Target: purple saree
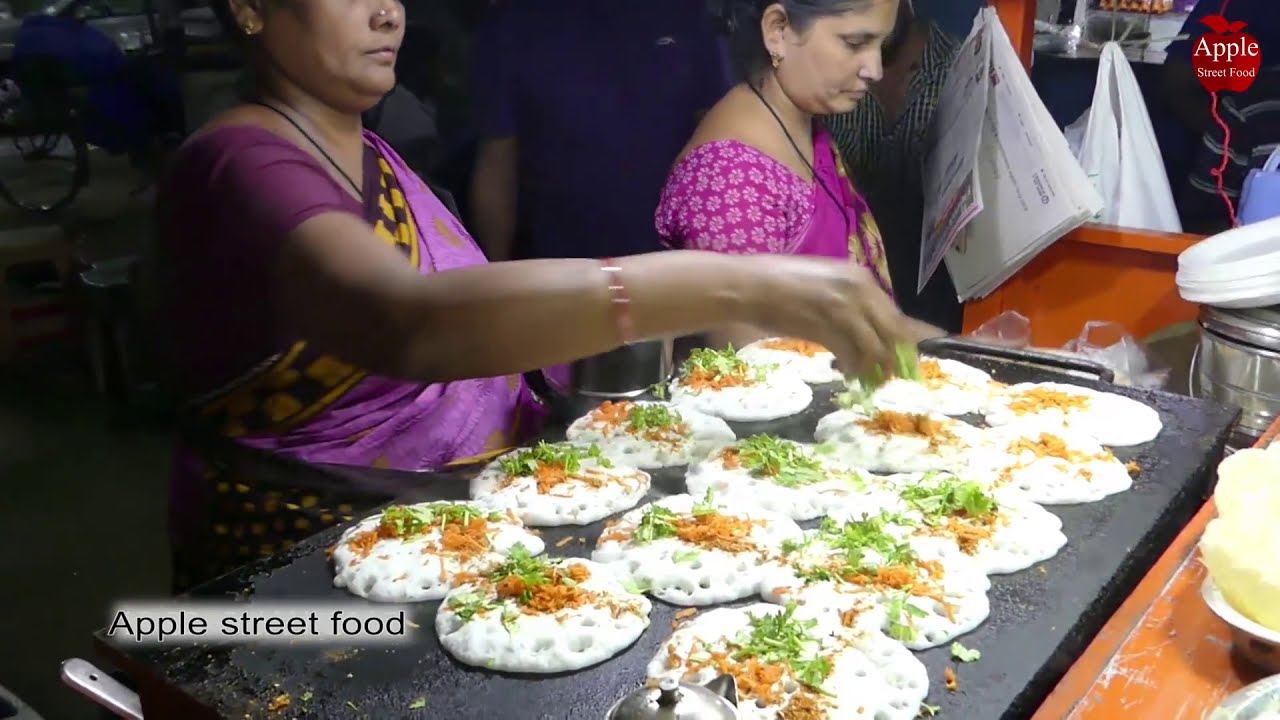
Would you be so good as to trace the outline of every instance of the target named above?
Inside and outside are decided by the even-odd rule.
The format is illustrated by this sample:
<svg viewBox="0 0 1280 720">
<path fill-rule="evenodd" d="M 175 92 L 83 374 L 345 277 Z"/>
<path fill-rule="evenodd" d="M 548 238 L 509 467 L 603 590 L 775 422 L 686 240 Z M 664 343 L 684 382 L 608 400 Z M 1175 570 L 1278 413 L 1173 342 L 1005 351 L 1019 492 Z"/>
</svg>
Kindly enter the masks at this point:
<svg viewBox="0 0 1280 720">
<path fill-rule="evenodd" d="M 310 217 L 332 211 L 357 213 L 424 275 L 483 263 L 487 260 L 459 222 L 383 141 L 366 131 L 365 206 L 343 191 L 308 154 L 264 129 L 243 126 L 218 128 L 193 138 L 180 153 L 174 179 L 163 198 L 162 238 L 173 268 L 171 303 L 179 357 L 200 358 L 180 364 L 180 383 L 201 423 L 240 443 L 310 462 L 422 471 L 501 450 L 539 427 L 543 411 L 517 375 L 425 385 L 376 376 L 310 347 L 302 339 L 278 337 L 262 320 L 271 295 L 253 282 L 267 279 L 282 237 Z M 214 459 L 180 445 L 174 459 L 171 510 L 177 584 L 181 587 L 281 549 L 326 526 L 350 518 L 361 503 L 353 499 L 318 497 L 232 475 Z M 252 307 L 257 313 L 236 315 Z"/>
</svg>

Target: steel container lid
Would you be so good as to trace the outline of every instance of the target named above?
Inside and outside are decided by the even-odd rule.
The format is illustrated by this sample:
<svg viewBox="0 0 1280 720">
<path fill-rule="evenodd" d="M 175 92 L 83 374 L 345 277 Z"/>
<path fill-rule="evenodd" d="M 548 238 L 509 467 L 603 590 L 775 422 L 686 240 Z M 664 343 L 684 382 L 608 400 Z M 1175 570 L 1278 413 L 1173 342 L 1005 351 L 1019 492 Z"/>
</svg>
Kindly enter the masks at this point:
<svg viewBox="0 0 1280 720">
<path fill-rule="evenodd" d="M 1220 336 L 1248 345 L 1269 351 L 1280 352 L 1280 306 L 1272 306 L 1264 308 L 1230 309 L 1201 305 L 1199 324 L 1206 330 Z"/>
</svg>

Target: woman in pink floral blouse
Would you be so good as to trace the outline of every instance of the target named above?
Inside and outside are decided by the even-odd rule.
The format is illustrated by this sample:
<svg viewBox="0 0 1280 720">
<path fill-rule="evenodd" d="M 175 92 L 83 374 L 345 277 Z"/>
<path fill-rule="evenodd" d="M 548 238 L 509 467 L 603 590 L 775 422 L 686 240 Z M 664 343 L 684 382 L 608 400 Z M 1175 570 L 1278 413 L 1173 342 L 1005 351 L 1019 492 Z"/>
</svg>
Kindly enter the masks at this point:
<svg viewBox="0 0 1280 720">
<path fill-rule="evenodd" d="M 739 254 L 780 253 L 850 258 L 867 269 L 886 293 L 893 294 L 880 233 L 867 205 L 851 183 L 831 139 L 816 117 L 851 111 L 882 73 L 881 47 L 896 18 L 898 0 L 722 0 L 718 13 L 729 35 L 733 54 L 744 81 L 729 91 L 705 116 L 668 176 L 655 216 L 656 230 L 669 247 Z M 754 327 L 732 327 L 715 334 L 714 342 L 744 344 L 762 336 Z"/>
</svg>

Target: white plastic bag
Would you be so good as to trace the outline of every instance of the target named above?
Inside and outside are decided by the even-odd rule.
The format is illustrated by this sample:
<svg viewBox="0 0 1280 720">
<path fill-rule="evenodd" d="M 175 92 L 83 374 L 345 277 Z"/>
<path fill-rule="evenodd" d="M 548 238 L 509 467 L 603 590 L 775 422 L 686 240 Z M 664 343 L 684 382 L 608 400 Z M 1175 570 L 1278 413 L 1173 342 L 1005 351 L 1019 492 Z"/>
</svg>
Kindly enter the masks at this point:
<svg viewBox="0 0 1280 720">
<path fill-rule="evenodd" d="M 1092 107 L 1086 112 L 1087 120 L 1077 158 L 1104 200 L 1104 208 L 1093 221 L 1122 227 L 1181 233 L 1182 228 L 1159 148 L 1139 85 L 1118 43 L 1108 42 L 1102 48 Z"/>
</svg>

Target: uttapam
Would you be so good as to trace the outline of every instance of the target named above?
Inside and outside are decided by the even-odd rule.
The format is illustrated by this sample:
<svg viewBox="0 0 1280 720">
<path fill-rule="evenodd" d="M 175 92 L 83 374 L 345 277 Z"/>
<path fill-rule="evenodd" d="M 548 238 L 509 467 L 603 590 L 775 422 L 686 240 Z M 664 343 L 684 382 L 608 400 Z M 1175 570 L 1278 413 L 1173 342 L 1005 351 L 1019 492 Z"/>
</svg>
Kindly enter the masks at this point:
<svg viewBox="0 0 1280 720">
<path fill-rule="evenodd" d="M 1162 429 L 1162 422 L 1156 410 L 1128 397 L 1068 384 L 1056 383 L 1025 383 L 1010 386 L 995 395 L 986 414 L 986 422 L 992 426 L 1016 425 L 1022 427 L 1034 427 L 1052 431 L 1060 429 L 1093 437 L 1101 444 L 1116 447 L 1134 446 L 1154 440 Z"/>
<path fill-rule="evenodd" d="M 824 612 L 835 617 L 872 600 L 885 610 L 885 632 L 911 649 L 925 649 L 943 644 L 978 627 L 990 614 L 988 577 L 976 563 L 949 544 L 929 538 L 912 537 L 911 522 L 886 514 L 860 521 L 838 522 L 828 517 L 800 543 L 790 543 L 785 549 L 784 565 L 769 568 L 760 585 L 763 599 L 780 604 L 796 603 L 805 605 L 809 614 Z"/>
<path fill-rule="evenodd" d="M 547 674 L 576 670 L 603 662 L 628 648 L 649 626 L 651 602 L 642 595 L 629 591 L 608 569 L 586 560 L 541 558 L 513 551 L 506 562 L 486 575 L 454 589 L 445 598 L 436 614 L 435 626 L 442 646 L 452 656 L 464 664 L 498 671 Z"/>
<path fill-rule="evenodd" d="M 586 525 L 635 506 L 649 492 L 651 477 L 642 470 L 616 463 L 604 456 L 598 446 L 587 447 L 573 444 L 540 442 L 537 446 L 513 451 L 496 459 L 470 482 L 471 499 L 489 499 L 501 505 L 512 508 L 526 525 L 536 526 Z"/>
<path fill-rule="evenodd" d="M 875 472 L 898 473 L 937 470 L 958 470 L 964 466 L 967 454 L 981 443 L 984 431 L 960 420 L 937 414 L 908 413 L 889 410 L 877 410 L 870 414 L 858 409 L 836 411 L 820 419 L 815 434 L 822 453 L 835 461 Z"/>
<path fill-rule="evenodd" d="M 928 692 L 928 676 L 925 667 L 911 652 L 876 629 L 861 626 L 849 627 L 802 617 L 795 608 L 759 603 L 739 608 L 715 608 L 682 622 L 648 665 L 648 676 L 654 681 L 673 679 L 703 684 L 725 673 L 734 677 L 738 699 L 737 716 L 743 720 L 783 720 L 803 718 L 863 718 L 882 720 L 914 720 Z"/>
<path fill-rule="evenodd" d="M 335 573 L 334 585 L 361 597 L 377 602 L 398 603 L 440 599 L 453 587 L 458 578 L 488 572 L 503 562 L 513 547 L 520 546 L 535 556 L 544 550 L 544 542 L 525 529 L 514 513 L 478 503 L 431 502 L 411 505 L 393 505 L 345 530 L 331 550 Z"/>
<path fill-rule="evenodd" d="M 834 367 L 835 355 L 819 344 L 808 341 L 789 338 L 769 338 L 754 342 L 743 347 L 739 352 L 739 357 L 754 367 L 773 368 L 794 373 L 807 383 L 814 384 L 824 384 L 840 382 L 843 378 L 841 372 Z"/>
<path fill-rule="evenodd" d="M 988 436 L 988 448 L 972 457 L 970 464 L 975 477 L 991 478 L 994 487 L 1019 494 L 1029 501 L 1045 505 L 1067 505 L 1094 502 L 1131 488 L 1133 483 L 1130 467 L 1120 461 L 1093 438 L 1078 432 L 1062 429 L 1051 432 L 1038 429 L 1037 425 L 1024 426 L 1009 426 L 993 429 Z"/>
<path fill-rule="evenodd" d="M 665 403 L 642 401 L 607 401 L 590 413 L 574 421 L 566 431 L 567 441 L 579 444 L 596 444 L 605 456 L 625 464 L 647 470 L 686 465 L 704 458 L 715 448 L 734 442 L 736 435 L 724 420 L 689 409 L 679 409 Z"/>
<path fill-rule="evenodd" d="M 893 490 L 895 501 L 884 509 L 911 526 L 912 536 L 944 539 L 973 560 L 986 574 L 1004 574 L 1020 571 L 1056 555 L 1067 542 L 1060 518 L 1017 494 L 991 490 L 976 482 L 963 480 L 953 474 L 932 472 L 919 475 L 894 475 L 880 481 Z M 867 519 L 872 514 L 846 510 L 844 515 L 832 515 L 836 521 Z"/>
<path fill-rule="evenodd" d="M 813 390 L 798 375 L 783 370 L 751 366 L 732 348 L 717 350 L 702 348 L 693 351 L 671 386 L 671 400 L 673 404 L 731 421 L 752 422 L 773 420 L 798 414 L 806 409 L 813 400 Z"/>
<path fill-rule="evenodd" d="M 873 513 L 883 508 L 872 488 L 857 471 L 826 463 L 813 446 L 759 433 L 723 448 L 690 468 L 685 478 L 689 494 L 700 497 L 709 491 L 725 502 L 757 505 L 764 509 L 780 513 L 798 521 L 810 520 L 850 506 Z"/>
<path fill-rule="evenodd" d="M 956 416 L 981 412 L 987 408 L 993 393 L 998 386 L 986 372 L 955 360 L 925 357 L 919 360 L 920 376 L 918 380 L 893 378 L 871 394 L 871 403 L 874 407 L 910 413 Z"/>
<path fill-rule="evenodd" d="M 636 509 L 605 526 L 591 557 L 594 561 L 615 567 L 618 574 L 658 598 L 673 604 L 689 606 L 730 602 L 755 594 L 765 567 L 778 556 L 785 542 L 801 540 L 804 531 L 788 517 L 753 506 L 740 506 L 723 503 L 711 496 L 699 500 L 689 495 L 673 495 Z"/>
</svg>

